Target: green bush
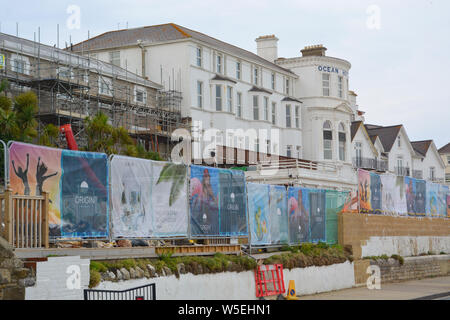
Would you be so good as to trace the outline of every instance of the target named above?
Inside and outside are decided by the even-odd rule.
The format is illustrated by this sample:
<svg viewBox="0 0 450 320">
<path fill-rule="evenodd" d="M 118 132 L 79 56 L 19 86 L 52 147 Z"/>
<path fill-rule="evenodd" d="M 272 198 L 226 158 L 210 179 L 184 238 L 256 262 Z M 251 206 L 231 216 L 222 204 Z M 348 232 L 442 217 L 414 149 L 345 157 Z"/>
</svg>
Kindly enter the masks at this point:
<svg viewBox="0 0 450 320">
<path fill-rule="evenodd" d="M 394 254 L 395 255 L 393 255 L 390 257 L 399 261 L 400 265 L 403 265 L 404 263 L 404 258 L 402 256 Z"/>
<path fill-rule="evenodd" d="M 91 269 L 90 272 L 90 277 L 89 288 L 94 288 L 98 286 L 100 284 L 101 280 L 101 276 L 99 272 L 95 270 Z"/>
<path fill-rule="evenodd" d="M 90 265 L 90 269 L 98 272 L 101 273 L 108 271 L 108 268 L 103 263 L 95 261 L 91 261 Z"/>
</svg>

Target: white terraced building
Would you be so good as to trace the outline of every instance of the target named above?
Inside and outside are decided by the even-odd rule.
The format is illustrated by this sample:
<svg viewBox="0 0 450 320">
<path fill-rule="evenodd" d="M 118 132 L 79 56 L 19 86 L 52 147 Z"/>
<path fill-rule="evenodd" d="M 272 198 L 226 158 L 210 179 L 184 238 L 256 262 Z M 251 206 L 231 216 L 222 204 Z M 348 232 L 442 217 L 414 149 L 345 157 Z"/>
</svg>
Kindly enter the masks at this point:
<svg viewBox="0 0 450 320">
<path fill-rule="evenodd" d="M 422 154 L 411 145 L 403 127 L 396 131 L 402 140 L 400 149 L 390 142 L 391 136 L 387 139 L 383 132 L 391 130 L 376 126 L 364 125 L 364 113 L 360 111 L 356 101 L 357 95 L 349 89 L 351 63 L 345 60 L 325 55 L 327 49 L 321 45 L 305 47 L 301 52 L 301 56 L 290 58 L 278 58 L 278 40 L 274 35 L 262 36 L 256 39 L 257 54 L 248 51 L 216 39 L 202 33 L 171 23 L 167 24 L 108 32 L 73 46 L 72 50 L 123 67 L 164 86 L 166 90 L 181 91 L 183 98 L 181 111 L 183 117 L 191 118 L 191 129 L 194 141 L 202 141 L 201 149 L 194 146 L 194 158 L 208 158 L 215 149 L 211 143 L 248 150 L 244 164 L 251 164 L 249 154 L 256 152 L 281 156 L 281 161 L 290 161 L 291 165 L 271 176 L 260 175 L 272 166 L 257 165 L 256 170 L 248 173 L 248 179 L 276 183 L 292 183 L 310 187 L 344 190 L 354 190 L 357 184 L 355 170 L 359 168 L 412 175 L 415 164 L 424 171 L 430 169 L 424 167 L 431 163 L 436 167 L 436 174 L 440 176 L 443 163 L 435 160 L 435 151 Z M 244 139 L 234 134 L 241 129 L 247 133 L 249 129 L 266 130 L 268 136 L 251 136 Z M 211 127 L 217 129 L 216 136 L 210 140 L 205 135 Z M 277 129 L 278 134 L 271 135 L 272 129 Z M 404 170 L 407 165 L 411 171 Z M 359 161 L 361 157 L 368 161 Z"/>
</svg>

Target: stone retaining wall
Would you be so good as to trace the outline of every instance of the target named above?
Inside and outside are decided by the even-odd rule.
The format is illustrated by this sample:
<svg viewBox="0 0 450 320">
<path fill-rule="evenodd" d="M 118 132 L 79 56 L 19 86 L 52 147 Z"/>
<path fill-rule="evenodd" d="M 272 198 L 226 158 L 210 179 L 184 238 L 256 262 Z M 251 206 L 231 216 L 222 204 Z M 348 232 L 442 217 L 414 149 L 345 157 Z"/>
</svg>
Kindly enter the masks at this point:
<svg viewBox="0 0 450 320">
<path fill-rule="evenodd" d="M 24 267 L 23 262 L 14 255 L 14 249 L 7 241 L 0 237 L 0 300 L 25 300 L 25 288 L 35 284 L 35 279 L 30 269 Z"/>
<path fill-rule="evenodd" d="M 389 259 L 367 260 L 369 259 L 355 261 L 355 282 L 357 286 L 365 286 L 368 278 L 370 275 L 367 271 L 367 267 L 375 265 L 380 268 L 381 278 L 381 283 L 385 283 L 412 280 L 417 280 L 425 278 L 446 276 L 450 275 L 450 255 L 440 255 L 438 256 L 428 256 L 410 257 L 404 258 L 404 261 L 402 265 L 397 259 Z"/>
</svg>

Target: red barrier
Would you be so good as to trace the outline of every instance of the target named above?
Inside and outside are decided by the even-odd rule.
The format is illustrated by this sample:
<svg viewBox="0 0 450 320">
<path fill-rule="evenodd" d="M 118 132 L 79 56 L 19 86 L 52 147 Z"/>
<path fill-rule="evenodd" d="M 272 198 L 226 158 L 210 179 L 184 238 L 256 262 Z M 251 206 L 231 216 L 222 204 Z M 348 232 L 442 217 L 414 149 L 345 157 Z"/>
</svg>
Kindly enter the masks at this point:
<svg viewBox="0 0 450 320">
<path fill-rule="evenodd" d="M 259 266 L 255 272 L 256 292 L 256 296 L 257 298 L 277 295 L 284 294 L 286 290 L 285 289 L 283 270 L 283 267 L 280 263 L 275 265 L 267 265 Z"/>
</svg>

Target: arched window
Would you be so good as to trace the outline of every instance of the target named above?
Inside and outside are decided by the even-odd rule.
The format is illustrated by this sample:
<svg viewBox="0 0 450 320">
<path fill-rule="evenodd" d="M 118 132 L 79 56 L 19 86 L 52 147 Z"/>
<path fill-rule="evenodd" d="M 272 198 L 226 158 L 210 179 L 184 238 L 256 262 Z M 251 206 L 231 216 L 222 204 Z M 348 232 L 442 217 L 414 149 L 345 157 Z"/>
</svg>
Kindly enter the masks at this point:
<svg viewBox="0 0 450 320">
<path fill-rule="evenodd" d="M 333 136 L 331 123 L 330 121 L 326 121 L 323 126 L 324 147 L 324 159 L 327 160 L 332 160 L 333 156 L 332 146 Z"/>
<path fill-rule="evenodd" d="M 343 123 L 340 123 L 339 126 L 339 160 L 341 161 L 345 161 L 346 159 L 346 132 L 345 127 Z"/>
</svg>

